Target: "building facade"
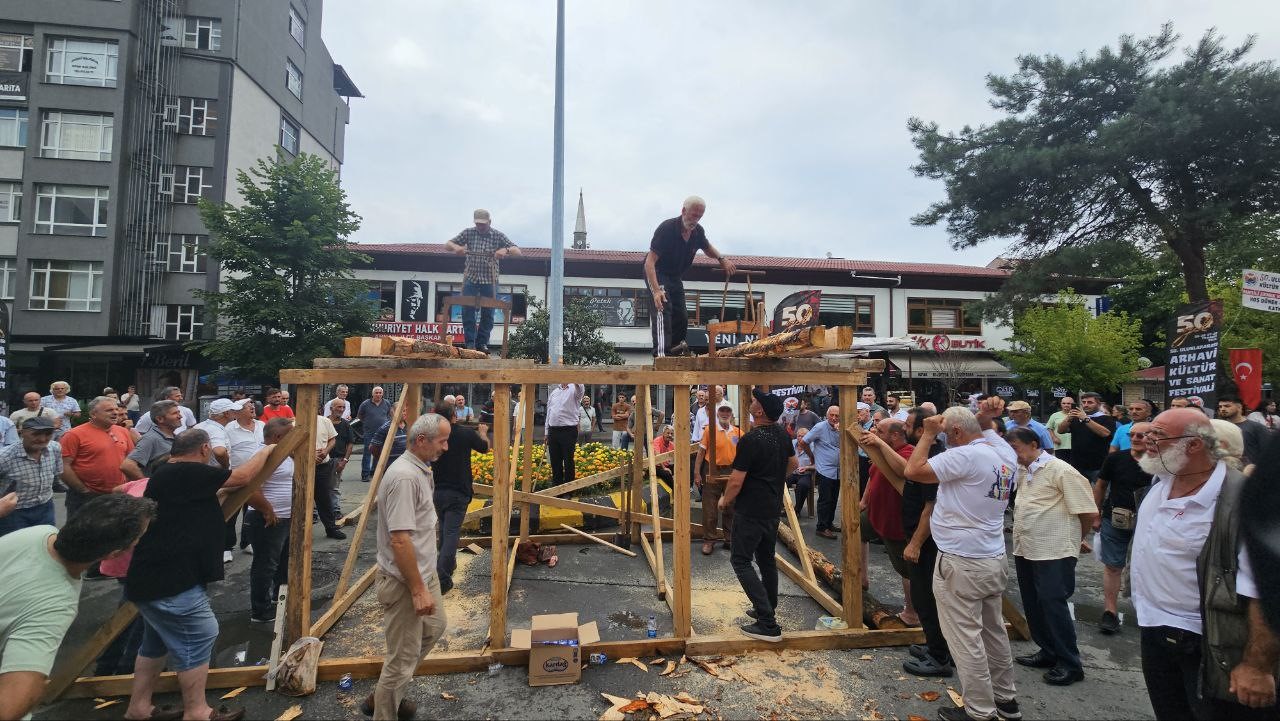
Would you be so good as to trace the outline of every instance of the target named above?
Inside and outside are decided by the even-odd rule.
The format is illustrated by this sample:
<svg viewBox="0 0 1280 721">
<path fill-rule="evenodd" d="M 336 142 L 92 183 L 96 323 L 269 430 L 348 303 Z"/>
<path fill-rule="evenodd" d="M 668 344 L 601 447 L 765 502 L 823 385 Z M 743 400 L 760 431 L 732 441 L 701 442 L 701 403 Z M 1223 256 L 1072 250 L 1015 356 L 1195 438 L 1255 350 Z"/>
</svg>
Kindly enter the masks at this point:
<svg viewBox="0 0 1280 721">
<path fill-rule="evenodd" d="M 92 397 L 105 385 L 137 384 L 143 393 L 176 380 L 193 397 L 201 359 L 183 350 L 183 343 L 212 333 L 196 291 L 216 289 L 220 277 L 205 253 L 208 239 L 196 205 L 198 199 L 237 202 L 237 173 L 277 154 L 315 153 L 340 168 L 350 98 L 360 94 L 321 41 L 322 2 L 193 0 L 0 0 L 0 295 L 9 312 L 6 395 L 10 403 L 28 389 L 44 390 L 53 378 L 71 381 L 76 396 Z"/>
</svg>

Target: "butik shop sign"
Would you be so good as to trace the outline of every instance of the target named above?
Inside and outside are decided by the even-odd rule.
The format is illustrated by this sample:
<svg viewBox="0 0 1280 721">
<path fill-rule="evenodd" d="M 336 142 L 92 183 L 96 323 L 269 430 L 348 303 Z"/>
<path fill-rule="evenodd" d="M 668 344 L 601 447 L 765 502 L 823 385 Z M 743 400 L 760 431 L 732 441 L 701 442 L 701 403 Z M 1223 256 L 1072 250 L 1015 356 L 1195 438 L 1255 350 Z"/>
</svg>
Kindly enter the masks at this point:
<svg viewBox="0 0 1280 721">
<path fill-rule="evenodd" d="M 968 351 L 989 350 L 986 341 L 982 338 L 966 336 L 953 336 L 941 334 L 931 336 L 923 335 L 913 335 L 909 337 L 917 344 L 918 349 L 943 353 L 950 351 Z"/>
</svg>

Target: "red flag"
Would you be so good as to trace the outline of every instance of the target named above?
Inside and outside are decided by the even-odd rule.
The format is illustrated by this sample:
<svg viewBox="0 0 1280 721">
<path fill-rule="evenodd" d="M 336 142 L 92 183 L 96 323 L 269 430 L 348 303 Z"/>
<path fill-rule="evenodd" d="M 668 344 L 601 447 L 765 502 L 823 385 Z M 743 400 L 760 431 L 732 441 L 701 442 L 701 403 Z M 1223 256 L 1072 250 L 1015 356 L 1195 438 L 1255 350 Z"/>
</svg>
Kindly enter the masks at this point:
<svg viewBox="0 0 1280 721">
<path fill-rule="evenodd" d="M 1247 411 L 1258 408 L 1262 401 L 1262 381 L 1263 361 L 1262 350 L 1257 348 L 1229 349 L 1229 361 L 1236 386 Z"/>
</svg>

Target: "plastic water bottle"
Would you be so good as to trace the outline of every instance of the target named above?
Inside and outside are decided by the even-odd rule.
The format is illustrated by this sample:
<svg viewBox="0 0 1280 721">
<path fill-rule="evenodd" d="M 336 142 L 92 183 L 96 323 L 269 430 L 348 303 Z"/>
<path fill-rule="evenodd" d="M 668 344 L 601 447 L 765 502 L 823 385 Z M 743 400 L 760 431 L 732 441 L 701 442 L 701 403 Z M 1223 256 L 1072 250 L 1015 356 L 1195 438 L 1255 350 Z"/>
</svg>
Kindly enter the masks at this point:
<svg viewBox="0 0 1280 721">
<path fill-rule="evenodd" d="M 353 686 L 353 680 L 351 674 L 348 673 L 341 676 L 338 681 L 337 685 L 340 692 L 348 692 L 352 690 Z"/>
<path fill-rule="evenodd" d="M 656 615 L 651 614 L 648 618 L 646 626 L 646 636 L 649 638 L 657 638 L 657 626 Z"/>
</svg>

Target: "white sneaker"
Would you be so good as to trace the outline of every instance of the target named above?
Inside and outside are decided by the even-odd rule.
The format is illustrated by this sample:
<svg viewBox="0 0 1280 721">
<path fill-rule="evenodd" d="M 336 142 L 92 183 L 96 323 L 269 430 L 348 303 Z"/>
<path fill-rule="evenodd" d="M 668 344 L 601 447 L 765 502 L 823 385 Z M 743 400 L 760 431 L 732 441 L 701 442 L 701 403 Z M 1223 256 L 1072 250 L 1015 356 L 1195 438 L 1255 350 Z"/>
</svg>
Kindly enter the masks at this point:
<svg viewBox="0 0 1280 721">
<path fill-rule="evenodd" d="M 233 560 L 233 552 L 229 550 L 224 550 L 223 557 L 223 563 L 231 563 Z"/>
</svg>

